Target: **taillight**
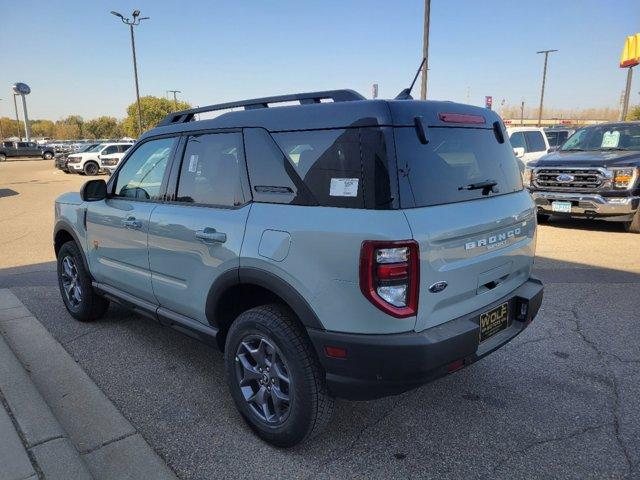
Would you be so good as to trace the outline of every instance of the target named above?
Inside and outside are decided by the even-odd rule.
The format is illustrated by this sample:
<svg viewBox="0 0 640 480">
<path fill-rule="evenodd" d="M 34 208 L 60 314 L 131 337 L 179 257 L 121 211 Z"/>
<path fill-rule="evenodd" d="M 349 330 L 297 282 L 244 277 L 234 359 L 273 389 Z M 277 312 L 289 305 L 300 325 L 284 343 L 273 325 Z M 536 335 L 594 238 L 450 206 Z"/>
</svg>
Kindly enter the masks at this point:
<svg viewBox="0 0 640 480">
<path fill-rule="evenodd" d="M 419 282 L 419 250 L 417 242 L 413 240 L 406 241 L 364 241 L 361 248 L 360 269 L 360 288 L 365 297 L 379 309 L 397 318 L 405 318 L 416 314 L 418 302 Z"/>
</svg>

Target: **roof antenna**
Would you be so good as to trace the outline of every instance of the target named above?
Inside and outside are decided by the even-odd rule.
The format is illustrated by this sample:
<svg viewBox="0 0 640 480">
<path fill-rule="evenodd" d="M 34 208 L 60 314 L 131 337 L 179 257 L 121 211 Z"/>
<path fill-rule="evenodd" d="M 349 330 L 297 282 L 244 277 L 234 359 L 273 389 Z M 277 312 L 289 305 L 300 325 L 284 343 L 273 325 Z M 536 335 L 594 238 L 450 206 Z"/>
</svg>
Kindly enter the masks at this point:
<svg viewBox="0 0 640 480">
<path fill-rule="evenodd" d="M 411 91 L 421 71 L 427 60 L 424 56 L 411 84 L 408 88 L 403 89 L 395 98 L 397 100 L 412 100 Z"/>
</svg>

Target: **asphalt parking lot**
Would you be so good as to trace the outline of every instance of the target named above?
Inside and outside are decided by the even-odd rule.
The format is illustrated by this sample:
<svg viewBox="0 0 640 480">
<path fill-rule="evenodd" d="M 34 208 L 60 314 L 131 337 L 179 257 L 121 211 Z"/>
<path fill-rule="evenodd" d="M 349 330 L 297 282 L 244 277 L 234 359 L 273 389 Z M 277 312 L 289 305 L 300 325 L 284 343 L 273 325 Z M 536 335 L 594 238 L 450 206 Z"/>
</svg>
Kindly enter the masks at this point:
<svg viewBox="0 0 640 480">
<path fill-rule="evenodd" d="M 322 436 L 291 450 L 278 450 L 258 440 L 242 422 L 227 392 L 220 352 L 113 305 L 104 319 L 87 325 L 76 322 L 66 312 L 58 293 L 52 246 L 53 200 L 59 193 L 78 189 L 87 178 L 55 171 L 50 160 L 0 163 L 0 288 L 10 288 L 77 361 L 168 464 L 183 479 L 236 478 L 640 478 L 640 345 L 638 331 L 640 304 L 640 235 L 624 233 L 617 224 L 556 220 L 539 228 L 535 274 L 545 282 L 545 298 L 539 315 L 528 330 L 504 348 L 468 368 L 409 393 L 372 402 L 338 402 L 334 420 Z"/>
</svg>

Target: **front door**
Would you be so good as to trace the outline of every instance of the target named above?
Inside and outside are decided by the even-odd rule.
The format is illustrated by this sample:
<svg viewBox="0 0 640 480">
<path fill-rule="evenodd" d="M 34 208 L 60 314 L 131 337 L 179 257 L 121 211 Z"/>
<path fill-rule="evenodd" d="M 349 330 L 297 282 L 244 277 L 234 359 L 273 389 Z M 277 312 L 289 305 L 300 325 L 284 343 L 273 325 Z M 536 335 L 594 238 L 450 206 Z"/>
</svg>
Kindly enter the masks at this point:
<svg viewBox="0 0 640 480">
<path fill-rule="evenodd" d="M 177 140 L 173 138 L 160 138 L 141 143 L 111 181 L 110 192 L 106 200 L 88 203 L 87 212 L 87 244 L 89 267 L 96 281 L 112 286 L 149 302 L 157 303 L 152 290 L 147 244 L 150 216 L 161 198 L 166 170 Z"/>
<path fill-rule="evenodd" d="M 208 322 L 205 315 L 207 294 L 214 281 L 224 272 L 238 268 L 240 252 L 250 205 L 245 200 L 246 188 L 242 191 L 246 174 L 242 144 L 242 134 L 238 133 L 210 133 L 187 136 L 181 162 L 175 161 L 174 169 L 179 168 L 179 173 L 174 201 L 161 204 L 152 212 L 149 227 L 149 260 L 153 289 L 160 306 L 204 323 Z"/>
</svg>

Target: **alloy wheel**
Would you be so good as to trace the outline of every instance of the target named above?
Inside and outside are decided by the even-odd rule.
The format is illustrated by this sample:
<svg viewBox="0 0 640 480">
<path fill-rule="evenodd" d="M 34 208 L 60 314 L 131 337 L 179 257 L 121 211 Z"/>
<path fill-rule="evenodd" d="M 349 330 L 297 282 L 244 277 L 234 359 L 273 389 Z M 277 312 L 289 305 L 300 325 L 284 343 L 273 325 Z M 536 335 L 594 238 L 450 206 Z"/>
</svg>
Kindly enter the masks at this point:
<svg viewBox="0 0 640 480">
<path fill-rule="evenodd" d="M 291 405 L 291 380 L 285 360 L 279 349 L 268 339 L 262 335 L 252 334 L 243 338 L 236 351 L 235 360 L 236 377 L 245 400 L 254 414 L 262 421 L 270 425 L 278 425 L 283 423 L 288 416 Z"/>
<path fill-rule="evenodd" d="M 62 261 L 62 270 L 61 274 L 64 293 L 68 302 L 71 306 L 76 307 L 82 302 L 82 288 L 80 284 L 78 269 L 72 256 L 65 256 Z"/>
</svg>

